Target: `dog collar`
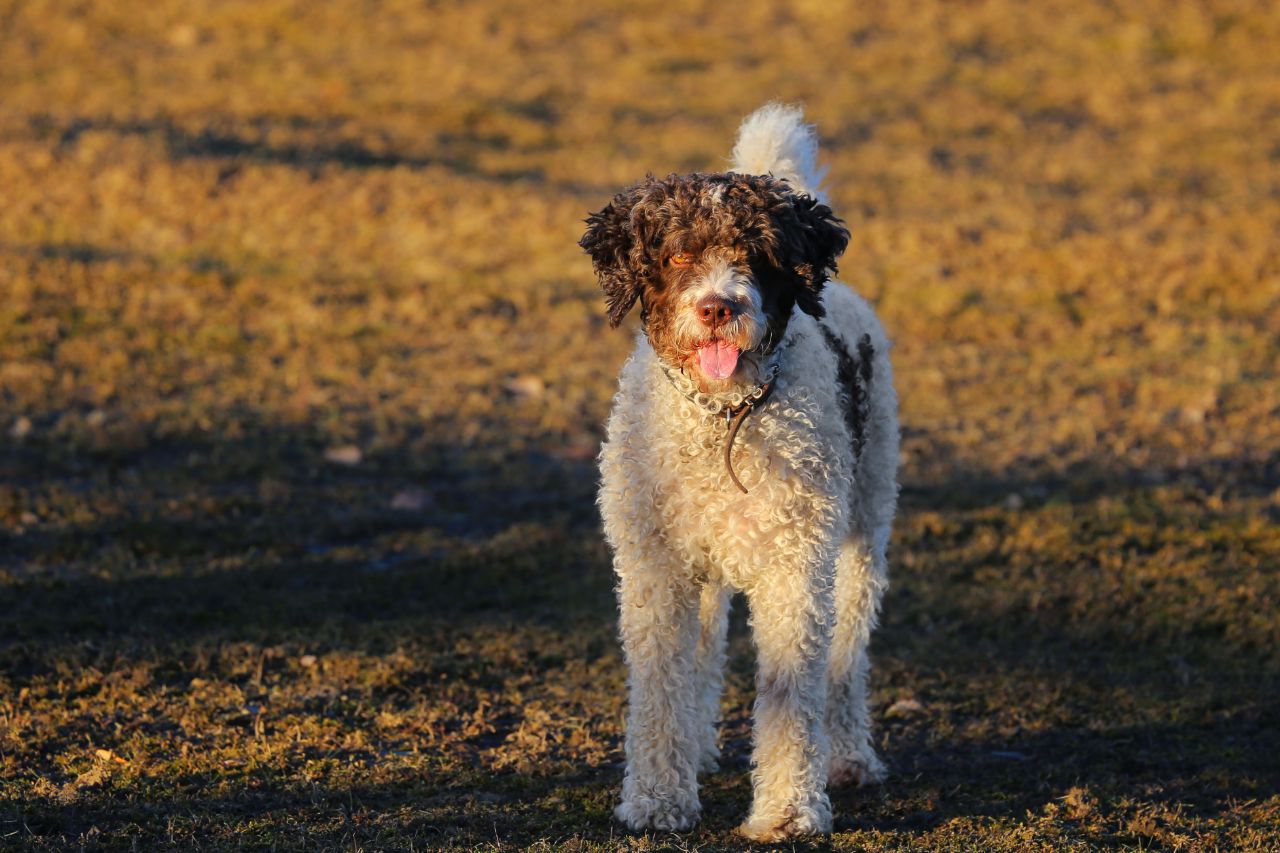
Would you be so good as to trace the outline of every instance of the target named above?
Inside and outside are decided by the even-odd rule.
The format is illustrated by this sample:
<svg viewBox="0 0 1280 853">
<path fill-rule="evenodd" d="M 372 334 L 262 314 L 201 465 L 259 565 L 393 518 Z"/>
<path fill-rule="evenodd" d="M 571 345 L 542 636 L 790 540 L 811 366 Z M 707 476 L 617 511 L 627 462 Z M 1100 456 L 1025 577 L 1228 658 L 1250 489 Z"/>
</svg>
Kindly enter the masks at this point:
<svg viewBox="0 0 1280 853">
<path fill-rule="evenodd" d="M 724 460 L 727 471 L 734 484 L 745 494 L 750 494 L 733 469 L 731 455 L 733 445 L 742 424 L 751 412 L 765 404 L 771 394 L 779 371 L 778 350 L 774 350 L 764 381 L 738 399 L 736 395 L 726 402 L 700 391 L 690 391 L 684 388 L 666 365 L 662 365 L 663 371 L 675 389 L 696 405 L 713 416 L 719 416 L 723 411 L 726 421 L 727 433 L 724 450 Z M 682 376 L 687 384 L 691 381 Z"/>
</svg>

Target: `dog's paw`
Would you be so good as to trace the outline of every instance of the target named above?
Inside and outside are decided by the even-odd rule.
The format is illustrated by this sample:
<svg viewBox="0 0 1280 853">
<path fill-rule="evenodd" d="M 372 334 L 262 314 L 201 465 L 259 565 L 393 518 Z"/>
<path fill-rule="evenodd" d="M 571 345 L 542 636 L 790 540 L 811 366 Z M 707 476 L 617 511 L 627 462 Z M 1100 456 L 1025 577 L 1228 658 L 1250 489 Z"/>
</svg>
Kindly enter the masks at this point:
<svg viewBox="0 0 1280 853">
<path fill-rule="evenodd" d="M 808 806 L 787 805 L 780 812 L 761 813 L 754 810 L 751 816 L 737 830 L 739 834 L 752 841 L 768 843 L 783 841 L 788 839 L 830 833 L 832 826 L 831 810 L 825 797 Z"/>
<path fill-rule="evenodd" d="M 629 799 L 624 799 L 614 810 L 614 817 L 631 830 L 639 832 L 647 830 L 678 832 L 690 829 L 699 821 L 700 809 L 696 801 L 692 804 L 677 804 L 658 799 L 643 797 Z"/>
<path fill-rule="evenodd" d="M 861 753 L 851 756 L 833 756 L 830 762 L 828 772 L 828 787 L 837 787 L 850 785 L 861 786 L 883 782 L 887 775 L 887 769 L 872 749 L 868 748 Z"/>
</svg>

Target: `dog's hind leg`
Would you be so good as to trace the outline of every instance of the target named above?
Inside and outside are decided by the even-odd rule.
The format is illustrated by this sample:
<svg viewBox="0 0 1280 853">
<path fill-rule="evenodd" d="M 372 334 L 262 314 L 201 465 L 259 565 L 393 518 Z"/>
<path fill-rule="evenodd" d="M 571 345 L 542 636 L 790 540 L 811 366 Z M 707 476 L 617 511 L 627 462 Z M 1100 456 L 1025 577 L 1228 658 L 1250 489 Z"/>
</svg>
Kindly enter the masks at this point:
<svg viewBox="0 0 1280 853">
<path fill-rule="evenodd" d="M 828 785 L 851 783 L 866 784 L 882 781 L 887 772 L 873 749 L 868 701 L 869 640 L 876 623 L 881 599 L 889 584 L 887 552 L 897 501 L 897 472 L 900 446 L 896 399 L 892 383 L 892 369 L 887 356 L 888 346 L 868 305 L 858 300 L 855 306 L 862 316 L 861 325 L 874 331 L 866 346 L 859 345 L 859 364 L 868 395 L 864 437 L 850 496 L 850 531 L 837 564 L 835 599 L 836 621 L 828 670 L 829 688 L 826 719 L 832 746 Z M 870 339 L 880 341 L 871 348 Z"/>
<path fill-rule="evenodd" d="M 867 652 L 870 635 L 875 625 L 880 599 L 887 584 L 884 553 L 859 537 L 846 542 L 838 563 L 835 594 L 836 622 L 828 666 L 829 686 L 826 713 L 827 730 L 831 741 L 831 753 L 828 776 L 828 785 L 865 784 L 882 781 L 886 772 L 872 745 L 867 686 L 870 663 Z"/>
<path fill-rule="evenodd" d="M 700 811 L 696 776 L 699 757 L 699 685 L 695 683 L 695 656 L 700 632 L 698 588 L 685 572 L 654 564 L 652 551 L 643 559 L 627 560 L 623 548 L 617 554 L 620 567 L 618 587 L 621 635 L 628 666 L 629 703 L 625 744 L 626 767 L 621 800 L 614 815 L 632 830 L 686 831 L 697 822 Z"/>
<path fill-rule="evenodd" d="M 720 715 L 720 705 L 726 656 L 728 618 L 731 590 L 718 582 L 708 580 L 702 585 L 700 605 L 700 634 L 696 653 L 695 680 L 699 694 L 699 771 L 712 772 L 717 771 L 720 754 L 717 727 Z"/>
</svg>

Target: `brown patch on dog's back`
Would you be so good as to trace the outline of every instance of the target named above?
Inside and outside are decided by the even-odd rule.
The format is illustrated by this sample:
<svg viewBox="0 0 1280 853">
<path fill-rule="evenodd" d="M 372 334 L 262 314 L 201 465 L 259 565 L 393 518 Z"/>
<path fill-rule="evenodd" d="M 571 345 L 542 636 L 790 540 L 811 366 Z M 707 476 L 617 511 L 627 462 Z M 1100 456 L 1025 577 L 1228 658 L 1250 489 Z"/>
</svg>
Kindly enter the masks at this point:
<svg viewBox="0 0 1280 853">
<path fill-rule="evenodd" d="M 840 386 L 840 397 L 844 418 L 853 446 L 855 464 L 861 457 L 866 439 L 866 424 L 869 417 L 870 401 L 870 385 L 873 375 L 873 360 L 875 352 L 869 334 L 864 334 L 857 343 L 857 357 L 846 348 L 840 338 L 824 324 L 819 323 L 819 328 L 827 345 L 837 360 L 837 380 Z"/>
</svg>

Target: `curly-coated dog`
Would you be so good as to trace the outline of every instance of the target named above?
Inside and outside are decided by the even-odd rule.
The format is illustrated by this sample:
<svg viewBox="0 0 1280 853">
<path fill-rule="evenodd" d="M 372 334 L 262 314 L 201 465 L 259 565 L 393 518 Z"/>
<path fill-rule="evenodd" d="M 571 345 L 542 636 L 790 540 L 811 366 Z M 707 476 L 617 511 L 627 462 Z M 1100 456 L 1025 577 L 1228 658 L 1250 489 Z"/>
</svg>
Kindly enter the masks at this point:
<svg viewBox="0 0 1280 853">
<path fill-rule="evenodd" d="M 730 596 L 736 589 L 746 595 L 758 661 L 754 715 L 753 806 L 740 831 L 752 839 L 769 840 L 831 831 L 828 784 L 879 781 L 885 771 L 872 746 L 867 699 L 867 645 L 887 581 L 886 548 L 897 501 L 898 422 L 886 337 L 870 306 L 845 286 L 828 282 L 850 235 L 820 196 L 815 137 L 799 109 L 768 104 L 744 120 L 733 153 L 733 171 L 646 178 L 590 217 L 581 245 L 591 256 L 615 327 L 637 301 L 644 326 L 622 374 L 600 459 L 602 479 L 599 501 L 617 576 L 621 636 L 629 669 L 626 770 L 616 817 L 632 829 L 685 830 L 699 819 L 698 772 L 717 768 L 717 730 Z"/>
</svg>

